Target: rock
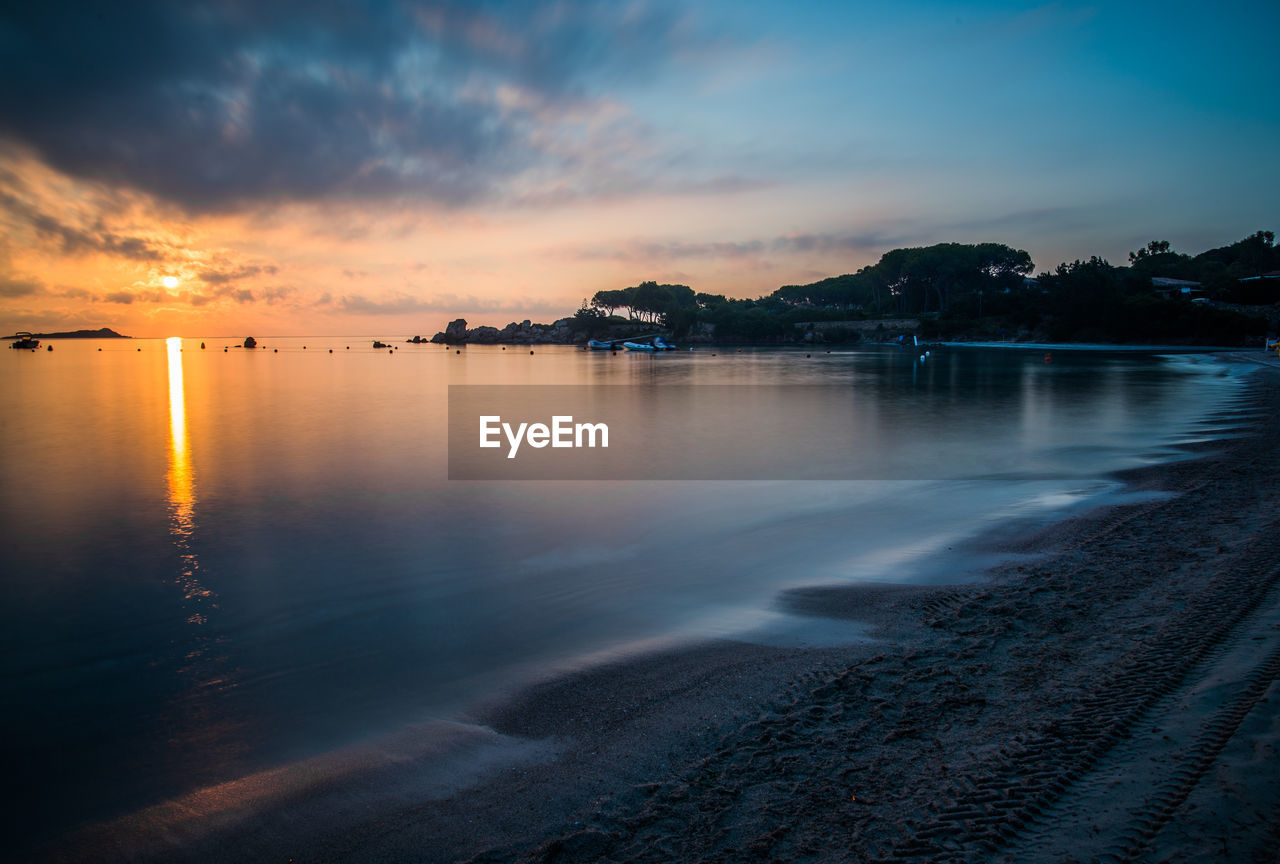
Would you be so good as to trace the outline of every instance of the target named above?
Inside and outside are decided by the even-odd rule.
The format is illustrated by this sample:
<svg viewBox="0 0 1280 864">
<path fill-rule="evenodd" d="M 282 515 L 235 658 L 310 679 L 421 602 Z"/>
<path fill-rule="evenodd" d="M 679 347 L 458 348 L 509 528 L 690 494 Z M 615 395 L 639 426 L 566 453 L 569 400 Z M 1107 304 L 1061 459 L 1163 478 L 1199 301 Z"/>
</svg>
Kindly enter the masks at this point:
<svg viewBox="0 0 1280 864">
<path fill-rule="evenodd" d="M 460 344 L 467 341 L 467 323 L 465 319 L 459 318 L 448 324 L 444 333 L 446 344 Z"/>
<path fill-rule="evenodd" d="M 496 328 L 489 326 L 480 326 L 466 332 L 466 339 L 477 344 L 496 344 L 499 340 L 499 332 Z"/>
<path fill-rule="evenodd" d="M 252 349 L 257 347 L 257 342 L 255 338 L 251 336 L 245 339 L 243 343 L 242 347 L 248 349 Z"/>
<path fill-rule="evenodd" d="M 390 345 L 377 340 L 373 341 L 373 348 L 377 349 L 386 348 L 390 348 Z"/>
</svg>

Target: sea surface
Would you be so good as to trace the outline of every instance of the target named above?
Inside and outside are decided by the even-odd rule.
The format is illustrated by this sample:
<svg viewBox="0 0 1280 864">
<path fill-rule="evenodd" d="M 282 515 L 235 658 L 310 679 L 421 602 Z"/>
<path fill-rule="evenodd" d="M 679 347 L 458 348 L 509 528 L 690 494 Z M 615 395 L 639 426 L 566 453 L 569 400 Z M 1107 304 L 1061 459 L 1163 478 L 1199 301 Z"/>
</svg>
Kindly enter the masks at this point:
<svg viewBox="0 0 1280 864">
<path fill-rule="evenodd" d="M 470 706 L 551 673 L 682 641 L 722 637 L 779 645 L 831 644 L 865 637 L 855 624 L 786 615 L 777 600 L 787 587 L 864 580 L 938 582 L 972 579 L 987 559 L 960 551 L 965 538 L 1019 521 L 1046 521 L 1123 494 L 1110 472 L 1186 455 L 1179 445 L 1230 432 L 1244 373 L 1204 355 L 1093 351 L 937 348 L 924 360 L 911 348 L 774 349 L 707 347 L 658 355 L 476 346 L 460 350 L 393 340 L 394 350 L 375 350 L 369 337 L 261 338 L 258 351 L 235 347 L 241 339 L 56 340 L 54 352 L 5 352 L 0 368 L 6 402 L 0 421 L 3 593 L 0 603 L 0 719 L 8 786 L 21 796 L 5 813 L 5 831 L 18 847 L 171 800 L 411 729 L 464 728 Z M 873 465 L 891 450 L 914 469 L 894 479 L 823 481 L 829 452 L 804 453 L 808 480 L 449 481 L 448 387 L 463 384 L 642 385 L 651 389 L 677 385 L 828 385 L 845 389 L 852 422 L 827 431 L 842 455 Z M 776 430 L 723 455 L 746 464 L 788 441 Z"/>
</svg>

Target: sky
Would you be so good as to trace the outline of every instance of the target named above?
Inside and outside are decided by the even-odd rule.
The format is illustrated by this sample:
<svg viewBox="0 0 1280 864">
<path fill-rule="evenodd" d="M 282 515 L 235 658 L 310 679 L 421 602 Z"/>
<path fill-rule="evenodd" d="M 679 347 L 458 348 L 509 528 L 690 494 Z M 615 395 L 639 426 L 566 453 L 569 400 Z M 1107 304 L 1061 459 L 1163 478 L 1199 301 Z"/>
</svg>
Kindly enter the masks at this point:
<svg viewBox="0 0 1280 864">
<path fill-rule="evenodd" d="M 564 318 L 597 291 L 657 280 L 741 298 L 856 270 L 894 247 L 995 241 L 1029 251 L 1038 271 L 1095 254 L 1117 263 L 1154 238 L 1193 254 L 1280 224 L 1279 3 L 1220 3 L 622 2 L 280 2 L 224 1 L 12 4 L 0 8 L 0 331 L 109 327 L 133 336 L 432 334 L 458 316 L 473 325 Z"/>
</svg>

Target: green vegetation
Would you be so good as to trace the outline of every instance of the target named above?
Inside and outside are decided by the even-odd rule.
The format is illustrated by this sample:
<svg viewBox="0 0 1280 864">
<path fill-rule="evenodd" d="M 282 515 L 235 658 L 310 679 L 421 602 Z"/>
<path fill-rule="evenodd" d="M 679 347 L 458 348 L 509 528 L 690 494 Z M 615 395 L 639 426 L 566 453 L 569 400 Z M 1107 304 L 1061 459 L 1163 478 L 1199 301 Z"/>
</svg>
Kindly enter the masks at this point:
<svg viewBox="0 0 1280 864">
<path fill-rule="evenodd" d="M 997 243 L 968 244 L 948 243 L 890 250 L 873 266 L 805 285 L 787 285 L 757 300 L 738 300 L 693 291 L 689 286 L 645 282 L 624 289 L 600 291 L 584 302 L 570 323 L 575 330 L 594 337 L 626 323 L 663 327 L 679 337 L 699 335 L 721 341 L 793 341 L 805 335 L 796 325 L 809 322 L 862 321 L 889 317 L 919 319 L 926 338 L 1209 344 L 1227 345 L 1260 338 L 1280 313 L 1280 279 L 1259 277 L 1280 270 L 1280 254 L 1271 231 L 1260 231 L 1233 244 L 1191 256 L 1173 251 L 1168 241 L 1154 241 L 1129 255 L 1129 266 L 1114 266 L 1099 257 L 1065 263 L 1030 280 L 1033 264 L 1027 252 Z M 817 328 L 824 339 L 857 338 L 856 331 Z"/>
</svg>

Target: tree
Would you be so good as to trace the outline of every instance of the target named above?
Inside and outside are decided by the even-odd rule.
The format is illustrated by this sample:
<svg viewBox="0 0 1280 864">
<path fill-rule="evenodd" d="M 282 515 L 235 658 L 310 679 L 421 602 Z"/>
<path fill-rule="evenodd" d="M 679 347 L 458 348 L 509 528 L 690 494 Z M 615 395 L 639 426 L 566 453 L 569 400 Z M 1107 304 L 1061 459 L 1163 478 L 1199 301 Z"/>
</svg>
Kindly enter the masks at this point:
<svg viewBox="0 0 1280 864">
<path fill-rule="evenodd" d="M 876 264 L 847 275 L 826 279 L 807 285 L 782 287 L 771 296 L 784 302 L 820 306 L 871 307 L 878 313 L 883 311 L 885 297 L 891 298 L 898 314 L 919 314 L 931 311 L 945 313 L 955 301 L 976 296 L 976 291 L 1007 292 L 1020 284 L 1021 278 L 1032 271 L 1033 265 L 1028 253 L 997 243 L 966 244 L 942 243 L 927 247 L 898 248 L 885 253 Z"/>
<path fill-rule="evenodd" d="M 604 290 L 596 292 L 591 301 L 593 307 L 604 310 L 610 317 L 616 309 L 630 307 L 629 289 L 620 289 L 618 290 Z"/>
<path fill-rule="evenodd" d="M 1128 257 L 1131 264 L 1142 260 L 1150 256 L 1160 255 L 1170 252 L 1171 248 L 1170 242 L 1166 240 L 1152 240 L 1145 247 L 1134 252 L 1130 251 Z"/>
<path fill-rule="evenodd" d="M 607 327 L 607 315 L 588 300 L 584 298 L 580 307 L 575 313 L 569 324 L 570 328 L 577 332 L 585 333 L 591 337 L 598 335 Z"/>
</svg>

